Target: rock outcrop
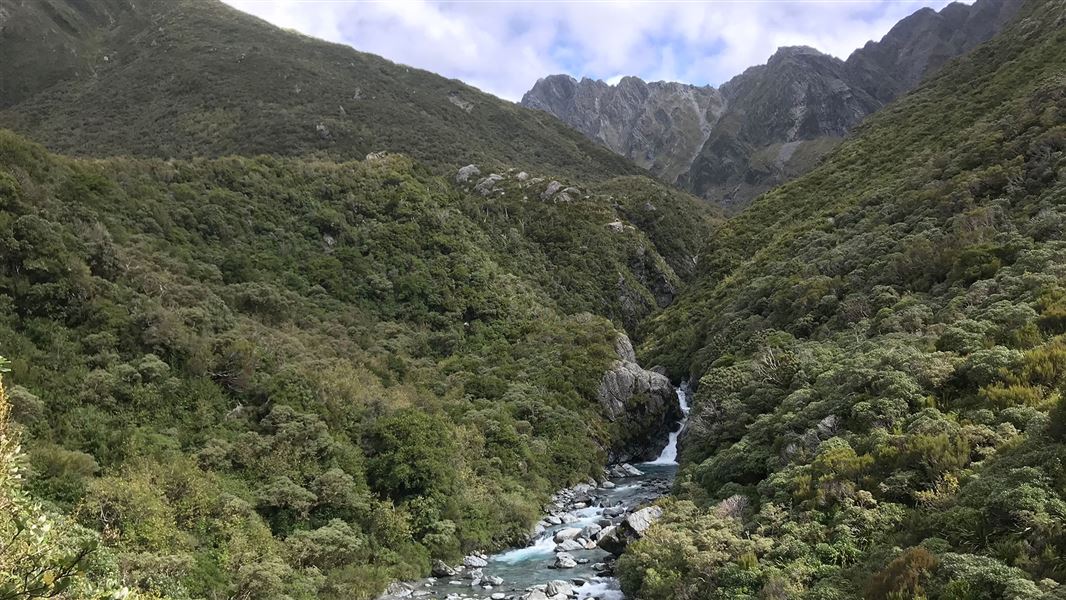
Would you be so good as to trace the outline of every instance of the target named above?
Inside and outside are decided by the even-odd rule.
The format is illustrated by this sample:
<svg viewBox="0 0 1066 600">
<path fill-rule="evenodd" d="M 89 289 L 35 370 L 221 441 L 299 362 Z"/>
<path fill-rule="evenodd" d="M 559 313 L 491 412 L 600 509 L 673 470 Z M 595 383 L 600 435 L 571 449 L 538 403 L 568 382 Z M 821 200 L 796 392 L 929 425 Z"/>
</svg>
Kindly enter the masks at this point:
<svg viewBox="0 0 1066 600">
<path fill-rule="evenodd" d="M 619 357 L 605 374 L 601 382 L 597 397 L 604 413 L 616 428 L 615 445 L 610 451 L 611 462 L 625 462 L 655 459 L 667 444 L 670 431 L 681 415 L 675 389 L 666 376 L 643 368 L 638 364 L 632 344 L 627 336 L 621 334 L 616 342 L 616 351 Z"/>
<path fill-rule="evenodd" d="M 805 47 L 781 47 L 766 64 L 752 67 L 717 89 L 672 82 L 645 82 L 635 77 L 625 77 L 616 85 L 586 78 L 579 81 L 563 74 L 541 78 L 523 98 L 522 105 L 551 113 L 586 136 L 627 157 L 665 181 L 676 184 L 729 209 L 739 209 L 764 190 L 807 172 L 865 117 L 914 87 L 944 64 L 991 38 L 1018 12 L 1023 0 L 978 0 L 971 6 L 953 2 L 939 12 L 925 7 L 899 22 L 880 42 L 869 42 L 844 61 Z"/>
<path fill-rule="evenodd" d="M 627 545 L 643 537 L 648 528 L 661 518 L 663 514 L 663 508 L 656 506 L 651 506 L 636 511 L 628 516 L 618 525 L 607 528 L 598 541 L 598 547 L 617 556 L 622 554 Z"/>
</svg>

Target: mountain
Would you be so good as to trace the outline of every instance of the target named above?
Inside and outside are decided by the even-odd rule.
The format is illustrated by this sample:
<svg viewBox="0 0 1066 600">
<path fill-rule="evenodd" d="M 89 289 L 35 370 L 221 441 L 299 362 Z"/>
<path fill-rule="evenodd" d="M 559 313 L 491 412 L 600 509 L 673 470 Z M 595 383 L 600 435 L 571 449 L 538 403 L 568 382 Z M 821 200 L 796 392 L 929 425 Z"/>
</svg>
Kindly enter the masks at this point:
<svg viewBox="0 0 1066 600">
<path fill-rule="evenodd" d="M 1066 223 L 1066 4 L 1031 0 L 1001 34 L 945 67 L 919 87 L 870 117 L 813 171 L 767 193 L 716 229 L 703 253 L 696 277 L 673 304 L 646 322 L 638 355 L 693 383 L 691 415 L 681 441 L 682 466 L 662 521 L 625 552 L 618 566 L 626 596 L 654 600 L 673 598 L 1057 598 L 1061 593 L 1066 543 L 1060 525 L 1066 508 Z"/>
<path fill-rule="evenodd" d="M 618 178 L 580 189 L 539 174 L 511 170 L 481 178 L 440 177 L 405 155 L 380 154 L 350 162 L 278 157 L 199 159 L 74 159 L 58 157 L 8 131 L 0 133 L 0 350 L 11 362 L 3 381 L 29 460 L 3 463 L 23 468 L 28 490 L 59 514 L 71 557 L 86 547 L 92 578 L 174 598 L 368 598 L 391 580 L 428 574 L 431 559 L 459 560 L 466 552 L 522 543 L 552 490 L 601 474 L 607 461 L 652 459 L 664 447 L 679 410 L 667 379 L 636 366 L 621 328 L 670 301 L 708 232 L 696 199 L 641 177 Z M 655 390 L 617 384 L 621 366 L 629 380 L 662 382 Z M 4 512 L 0 530 L 13 531 Z"/>
<path fill-rule="evenodd" d="M 4 3 L 0 16 L 0 126 L 16 130 L 58 152 L 74 155 L 168 157 L 274 154 L 294 156 L 311 154 L 345 160 L 381 151 L 402 152 L 443 172 L 472 162 L 491 169 L 503 165 L 592 180 L 640 172 L 627 161 L 592 143 L 541 112 L 524 109 L 454 80 L 278 28 L 213 0 L 22 0 Z"/>
<path fill-rule="evenodd" d="M 538 81 L 535 87 L 523 97 L 522 104 L 554 115 L 575 129 L 668 181 L 674 181 L 686 171 L 725 108 L 726 101 L 718 91 L 710 87 L 697 87 L 679 83 L 657 82 L 647 83 L 635 77 L 625 77 L 615 86 L 596 80 L 584 79 L 579 82 L 567 75 L 553 75 Z"/>
<path fill-rule="evenodd" d="M 759 194 L 811 169 L 860 121 L 910 89 L 954 57 L 964 54 L 999 31 L 1015 15 L 1022 0 L 979 0 L 971 6 L 955 3 L 939 11 L 923 8 L 897 24 L 880 42 L 870 42 L 843 61 L 806 47 L 780 48 L 765 65 L 753 66 L 718 89 L 665 82 L 646 83 L 629 76 L 615 86 L 588 79 L 579 82 L 560 74 L 540 79 L 521 101 L 525 106 L 549 112 L 587 136 L 653 172 L 656 176 L 735 211 Z"/>
<path fill-rule="evenodd" d="M 670 303 L 699 265 L 700 249 L 718 218 L 693 196 L 664 184 L 542 112 L 522 108 L 452 80 L 273 27 L 212 0 L 18 0 L 0 5 L 0 122 L 16 131 L 0 130 L 0 356 L 0 477 L 0 597 L 305 599 L 374 597 L 394 580 L 427 575 L 434 561 L 524 543 L 553 491 L 602 475 L 606 462 L 652 459 L 663 448 L 680 412 L 669 380 L 636 364 L 629 338 L 649 315 Z"/>
</svg>

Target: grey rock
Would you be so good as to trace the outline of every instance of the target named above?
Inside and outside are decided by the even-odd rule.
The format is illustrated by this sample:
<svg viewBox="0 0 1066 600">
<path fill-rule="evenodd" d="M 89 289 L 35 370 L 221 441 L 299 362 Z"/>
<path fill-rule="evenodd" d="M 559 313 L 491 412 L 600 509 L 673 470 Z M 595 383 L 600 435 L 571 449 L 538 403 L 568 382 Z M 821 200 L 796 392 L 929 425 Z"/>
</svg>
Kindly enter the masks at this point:
<svg viewBox="0 0 1066 600">
<path fill-rule="evenodd" d="M 674 387 L 666 376 L 642 368 L 636 362 L 632 344 L 626 335 L 620 335 L 615 345 L 619 358 L 603 376 L 596 397 L 604 414 L 610 421 L 619 423 L 631 434 L 611 449 L 611 461 L 650 460 L 656 457 L 667 444 L 670 432 L 682 415 Z M 634 470 L 627 475 L 638 476 L 641 472 Z"/>
<path fill-rule="evenodd" d="M 453 577 L 458 574 L 458 571 L 440 560 L 435 560 L 432 564 L 431 573 L 434 577 L 445 578 Z"/>
<path fill-rule="evenodd" d="M 488 561 L 480 556 L 474 555 L 467 555 L 463 560 L 463 565 L 469 568 L 480 568 L 488 566 Z"/>
<path fill-rule="evenodd" d="M 563 552 L 556 555 L 556 558 L 553 564 L 553 567 L 559 569 L 564 569 L 575 568 L 578 564 L 572 555 L 565 552 Z"/>
<path fill-rule="evenodd" d="M 574 589 L 572 583 L 564 580 L 551 580 L 547 585 L 545 589 L 545 593 L 550 596 L 555 596 L 560 594 L 567 595 L 567 596 L 573 593 Z"/>
<path fill-rule="evenodd" d="M 973 49 L 1000 31 L 1018 12 L 1024 0 L 978 0 L 971 5 L 951 3 L 939 12 L 924 7 L 901 21 L 878 42 L 869 42 L 844 61 L 806 47 L 781 47 L 765 64 L 751 67 L 717 89 L 672 82 L 645 82 L 635 77 L 625 77 L 613 86 L 601 81 L 556 74 L 539 80 L 521 101 L 524 106 L 548 112 L 591 139 L 628 158 L 659 177 L 731 209 L 739 209 L 764 190 L 806 172 L 863 118 L 915 87 L 951 59 Z"/>
<path fill-rule="evenodd" d="M 473 190 L 483 196 L 488 196 L 495 188 L 496 184 L 503 179 L 503 176 L 498 174 L 493 173 L 479 181 Z"/>
<path fill-rule="evenodd" d="M 651 525 L 662 517 L 662 507 L 650 506 L 630 514 L 619 526 L 607 528 L 601 536 L 598 542 L 598 547 L 615 555 L 620 555 L 628 544 L 640 539 Z"/>
<path fill-rule="evenodd" d="M 569 539 L 558 543 L 555 549 L 556 552 L 572 552 L 585 549 L 585 545 L 574 539 Z"/>
<path fill-rule="evenodd" d="M 561 190 L 563 186 L 560 182 L 552 180 L 548 185 L 545 190 L 541 195 L 541 199 L 545 201 L 550 200 L 555 194 Z"/>
<path fill-rule="evenodd" d="M 561 543 L 567 540 L 572 540 L 578 537 L 582 531 L 580 528 L 567 528 L 556 532 L 553 538 L 556 543 Z"/>
<path fill-rule="evenodd" d="M 455 178 L 456 182 L 462 183 L 467 181 L 472 177 L 480 176 L 480 170 L 476 165 L 470 164 L 459 169 Z"/>
</svg>

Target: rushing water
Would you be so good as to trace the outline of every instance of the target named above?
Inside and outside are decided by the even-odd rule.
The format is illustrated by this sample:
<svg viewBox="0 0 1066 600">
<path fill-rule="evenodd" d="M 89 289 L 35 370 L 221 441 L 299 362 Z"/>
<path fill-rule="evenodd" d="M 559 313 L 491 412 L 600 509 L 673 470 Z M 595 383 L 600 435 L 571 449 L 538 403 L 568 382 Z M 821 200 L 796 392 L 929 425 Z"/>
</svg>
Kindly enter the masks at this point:
<svg viewBox="0 0 1066 600">
<path fill-rule="evenodd" d="M 481 582 L 476 584 L 461 572 L 454 577 L 416 582 L 412 596 L 428 599 L 438 598 L 492 600 L 494 594 L 496 598 L 522 599 L 529 588 L 555 580 L 576 583 L 575 590 L 578 599 L 623 600 L 616 578 L 603 575 L 603 564 L 611 555 L 598 548 L 576 550 L 569 552 L 579 564 L 573 569 L 554 569 L 556 554 L 555 534 L 564 529 L 608 524 L 609 515 L 623 507 L 628 512 L 667 493 L 676 471 L 677 439 L 684 427 L 688 412 L 687 387 L 676 390 L 683 417 L 660 456 L 653 461 L 636 465 L 642 475 L 611 479 L 612 485 L 596 487 L 587 492 L 593 501 L 591 506 L 558 511 L 555 516 L 563 518 L 563 523 L 546 527 L 527 547 L 510 550 L 488 557 L 488 565 L 482 569 L 485 578 L 499 577 L 504 583 L 487 589 Z"/>
<path fill-rule="evenodd" d="M 688 390 L 686 385 L 683 385 L 677 389 L 677 395 L 682 414 L 682 418 L 678 425 L 677 430 L 670 434 L 668 443 L 658 458 L 651 462 L 645 464 L 664 465 L 677 465 L 677 448 L 678 438 L 680 434 L 684 429 L 689 412 L 689 406 L 687 400 L 687 396 Z"/>
</svg>

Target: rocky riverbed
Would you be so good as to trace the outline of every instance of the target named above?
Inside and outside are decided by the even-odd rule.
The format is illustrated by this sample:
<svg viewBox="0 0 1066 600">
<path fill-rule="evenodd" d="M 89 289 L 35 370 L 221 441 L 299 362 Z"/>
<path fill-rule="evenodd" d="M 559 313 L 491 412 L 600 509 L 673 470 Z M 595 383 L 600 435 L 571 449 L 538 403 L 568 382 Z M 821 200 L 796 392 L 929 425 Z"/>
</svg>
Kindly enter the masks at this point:
<svg viewBox="0 0 1066 600">
<path fill-rule="evenodd" d="M 662 514 L 659 508 L 647 504 L 669 492 L 676 470 L 677 436 L 675 431 L 658 460 L 637 465 L 621 464 L 607 468 L 601 477 L 558 492 L 547 505 L 543 519 L 536 525 L 530 545 L 493 555 L 476 554 L 467 556 L 459 566 L 436 562 L 431 577 L 414 582 L 394 583 L 379 600 L 397 600 L 403 598 L 423 598 L 427 600 L 621 600 L 623 596 L 613 575 L 614 561 L 628 543 L 638 538 Z M 683 414 L 687 415 L 686 389 L 678 389 L 678 399 Z"/>
</svg>

